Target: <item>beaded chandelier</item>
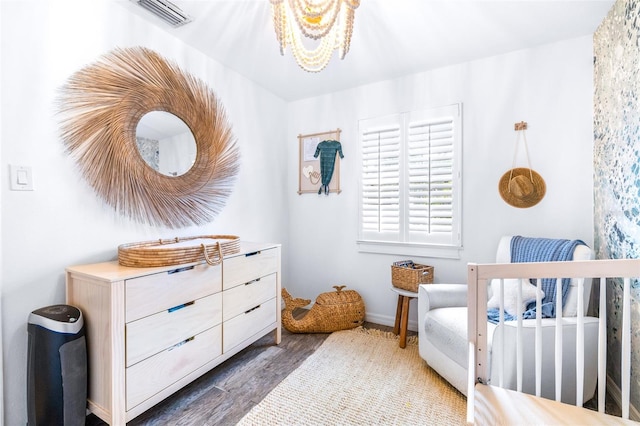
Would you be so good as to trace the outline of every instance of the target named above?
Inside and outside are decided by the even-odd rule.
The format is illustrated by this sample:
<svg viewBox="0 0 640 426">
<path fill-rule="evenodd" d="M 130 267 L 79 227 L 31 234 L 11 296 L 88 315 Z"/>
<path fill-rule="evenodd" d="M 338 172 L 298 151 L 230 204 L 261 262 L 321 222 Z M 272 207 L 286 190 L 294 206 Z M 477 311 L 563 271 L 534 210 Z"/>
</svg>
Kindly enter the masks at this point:
<svg viewBox="0 0 640 426">
<path fill-rule="evenodd" d="M 338 49 L 340 60 L 344 58 L 349 49 L 353 28 L 355 9 L 360 5 L 360 0 L 270 0 L 276 36 L 280 46 L 280 51 L 283 56 L 286 48 L 290 46 L 296 61 L 301 68 L 309 72 L 319 72 L 327 66 L 334 50 Z M 306 43 L 316 45 L 309 50 L 303 42 L 303 37 L 314 40 Z"/>
</svg>

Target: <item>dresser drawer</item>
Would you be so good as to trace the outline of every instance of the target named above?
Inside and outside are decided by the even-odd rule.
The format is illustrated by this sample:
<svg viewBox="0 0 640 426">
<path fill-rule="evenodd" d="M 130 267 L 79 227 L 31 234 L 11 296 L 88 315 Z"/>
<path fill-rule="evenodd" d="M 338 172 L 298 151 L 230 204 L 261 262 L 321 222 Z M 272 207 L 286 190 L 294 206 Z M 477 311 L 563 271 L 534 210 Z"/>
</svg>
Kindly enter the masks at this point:
<svg viewBox="0 0 640 426">
<path fill-rule="evenodd" d="M 241 285 L 236 286 L 228 290 L 223 291 L 223 320 L 226 321 L 276 296 L 276 274 L 274 273 Z"/>
<path fill-rule="evenodd" d="M 195 336 L 193 339 L 178 344 L 126 369 L 126 410 L 131 409 L 218 356 L 221 354 L 221 324 Z"/>
<path fill-rule="evenodd" d="M 226 352 L 239 344 L 244 340 L 263 329 L 276 322 L 276 299 L 274 298 L 268 301 L 254 307 L 228 321 L 223 322 L 223 352 Z"/>
<path fill-rule="evenodd" d="M 205 264 L 183 268 L 179 268 L 167 272 L 154 274 L 126 280 L 125 298 L 126 322 L 134 321 L 141 318 L 212 294 L 221 291 L 222 285 L 221 266 L 210 266 Z"/>
<path fill-rule="evenodd" d="M 222 322 L 222 293 L 216 293 L 207 297 L 176 306 L 147 317 L 126 324 L 126 366 L 128 367 L 144 359 L 206 330 Z"/>
<path fill-rule="evenodd" d="M 224 289 L 228 289 L 264 276 L 276 272 L 279 266 L 279 249 L 267 249 L 243 255 L 225 258 L 223 262 Z"/>
</svg>

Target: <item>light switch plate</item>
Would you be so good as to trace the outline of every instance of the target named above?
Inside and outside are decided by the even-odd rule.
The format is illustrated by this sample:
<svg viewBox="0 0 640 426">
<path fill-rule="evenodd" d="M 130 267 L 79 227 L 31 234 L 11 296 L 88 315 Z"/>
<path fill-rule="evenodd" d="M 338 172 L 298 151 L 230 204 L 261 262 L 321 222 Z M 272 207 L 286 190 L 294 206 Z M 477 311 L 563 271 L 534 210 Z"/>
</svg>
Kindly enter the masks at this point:
<svg viewBox="0 0 640 426">
<path fill-rule="evenodd" d="M 30 166 L 10 165 L 10 189 L 16 191 L 33 191 L 33 181 L 32 170 Z"/>
</svg>

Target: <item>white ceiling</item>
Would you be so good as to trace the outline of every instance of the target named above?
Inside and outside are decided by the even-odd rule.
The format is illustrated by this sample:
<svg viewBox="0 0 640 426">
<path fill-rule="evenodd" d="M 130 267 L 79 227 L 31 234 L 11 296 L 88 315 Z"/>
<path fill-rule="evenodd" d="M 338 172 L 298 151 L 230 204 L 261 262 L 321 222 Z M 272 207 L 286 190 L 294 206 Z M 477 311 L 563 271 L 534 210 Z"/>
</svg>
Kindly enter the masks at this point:
<svg viewBox="0 0 640 426">
<path fill-rule="evenodd" d="M 335 53 L 327 68 L 319 73 L 308 73 L 298 67 L 289 51 L 281 57 L 272 24 L 269 0 L 171 0 L 193 18 L 193 22 L 174 29 L 131 0 L 123 4 L 131 11 L 157 24 L 185 42 L 286 100 L 295 100 L 332 92 L 364 84 L 561 40 L 592 34 L 613 4 L 614 0 L 507 0 L 499 1 L 477 0 L 362 0 L 356 12 L 351 48 L 343 61 Z"/>
</svg>

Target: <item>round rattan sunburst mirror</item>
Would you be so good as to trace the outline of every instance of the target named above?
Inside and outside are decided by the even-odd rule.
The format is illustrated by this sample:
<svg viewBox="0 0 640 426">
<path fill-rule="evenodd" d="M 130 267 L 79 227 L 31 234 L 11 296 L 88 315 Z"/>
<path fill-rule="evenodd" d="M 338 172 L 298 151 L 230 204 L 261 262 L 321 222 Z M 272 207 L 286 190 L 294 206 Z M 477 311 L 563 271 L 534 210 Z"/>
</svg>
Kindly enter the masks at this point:
<svg viewBox="0 0 640 426">
<path fill-rule="evenodd" d="M 239 166 L 239 153 L 223 107 L 213 91 L 201 80 L 187 73 L 152 50 L 140 47 L 113 50 L 71 76 L 61 90 L 58 100 L 58 112 L 60 116 L 60 132 L 68 153 L 75 159 L 84 178 L 103 200 L 122 214 L 138 222 L 177 228 L 208 223 L 220 212 L 230 194 Z M 136 141 L 136 127 L 142 116 L 153 111 L 164 111 L 179 117 L 190 129 L 195 139 L 196 155 L 192 167 L 180 176 L 167 176 L 150 167 L 139 153 Z"/>
</svg>

